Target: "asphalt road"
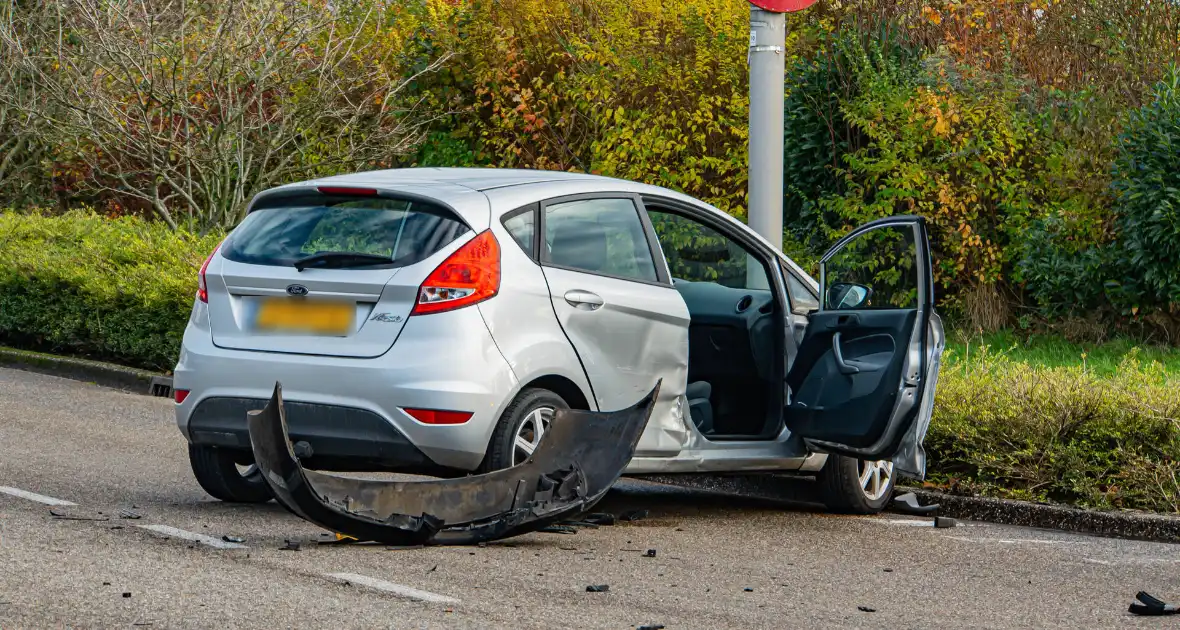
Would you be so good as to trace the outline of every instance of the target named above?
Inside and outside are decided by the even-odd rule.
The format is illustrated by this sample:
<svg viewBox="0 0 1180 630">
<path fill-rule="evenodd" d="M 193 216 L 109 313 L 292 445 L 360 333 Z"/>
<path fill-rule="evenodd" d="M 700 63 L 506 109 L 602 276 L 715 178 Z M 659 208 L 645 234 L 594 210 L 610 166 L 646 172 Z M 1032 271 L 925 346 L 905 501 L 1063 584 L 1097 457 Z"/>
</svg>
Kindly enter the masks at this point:
<svg viewBox="0 0 1180 630">
<path fill-rule="evenodd" d="M 599 511 L 650 510 L 647 519 L 566 534 L 533 534 L 481 547 L 390 550 L 380 546 L 321 545 L 325 533 L 274 506 L 233 506 L 210 500 L 191 477 L 183 440 L 174 426 L 170 402 L 43 375 L 0 369 L 0 628 L 83 627 L 222 628 L 251 627 L 367 628 L 380 627 L 630 628 L 653 623 L 675 628 L 903 627 L 907 628 L 1154 627 L 1170 625 L 1167 619 L 1132 618 L 1125 609 L 1138 589 L 1180 602 L 1180 547 L 974 523 L 944 530 L 902 516 L 834 517 L 796 507 L 632 481 L 623 481 L 599 507 Z M 609 593 L 585 592 L 588 585 L 609 584 Z M 290 540 L 302 542 L 299 551 L 280 550 Z M 52 507 L 43 502 L 55 499 L 75 504 Z M 120 510 L 131 510 L 138 518 L 122 518 Z"/>
</svg>

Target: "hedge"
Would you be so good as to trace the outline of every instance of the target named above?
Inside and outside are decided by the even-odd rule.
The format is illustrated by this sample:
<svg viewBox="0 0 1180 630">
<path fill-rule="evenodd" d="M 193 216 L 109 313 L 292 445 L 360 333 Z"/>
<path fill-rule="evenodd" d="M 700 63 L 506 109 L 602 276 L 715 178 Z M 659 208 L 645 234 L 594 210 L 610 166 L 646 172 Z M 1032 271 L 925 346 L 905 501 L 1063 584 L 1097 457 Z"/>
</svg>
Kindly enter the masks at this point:
<svg viewBox="0 0 1180 630">
<path fill-rule="evenodd" d="M 1112 377 L 1103 377 L 1081 367 L 1038 367 L 972 348 L 970 358 L 948 351 L 940 378 L 934 417 L 926 442 L 929 459 L 929 483 L 954 491 L 1065 503 L 1097 508 L 1135 508 L 1180 514 L 1180 383 L 1158 363 L 1141 361 L 1132 352 Z M 0 344 L 110 361 L 162 371 L 173 367 L 196 289 L 196 273 L 202 261 L 221 239 L 220 235 L 199 237 L 133 218 L 108 219 L 90 212 L 73 212 L 57 217 L 0 211 Z"/>
<path fill-rule="evenodd" d="M 169 229 L 165 224 L 131 217 L 109 219 L 90 212 L 76 211 L 57 217 L 0 211 L 0 344 L 103 360 L 154 370 L 170 370 L 177 360 L 178 350 L 195 294 L 198 269 L 205 258 L 221 240 L 217 234 L 203 237 Z"/>
</svg>

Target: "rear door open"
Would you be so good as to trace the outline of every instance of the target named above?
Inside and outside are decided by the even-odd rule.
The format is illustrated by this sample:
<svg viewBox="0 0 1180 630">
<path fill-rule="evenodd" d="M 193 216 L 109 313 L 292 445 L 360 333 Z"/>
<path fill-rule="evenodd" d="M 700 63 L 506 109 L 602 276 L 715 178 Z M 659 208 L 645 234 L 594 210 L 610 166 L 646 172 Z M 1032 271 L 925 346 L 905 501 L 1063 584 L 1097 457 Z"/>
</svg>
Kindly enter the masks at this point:
<svg viewBox="0 0 1180 630">
<path fill-rule="evenodd" d="M 437 253 L 457 247 L 472 231 L 456 214 L 432 202 L 382 196 L 373 189 L 353 188 L 319 192 L 311 190 L 261 199 L 220 248 L 206 274 L 213 343 L 219 347 L 246 350 L 367 358 L 383 355 L 394 343 L 417 300 L 419 286 L 437 264 Z"/>
<path fill-rule="evenodd" d="M 838 242 L 821 260 L 820 309 L 811 316 L 787 380 L 791 396 L 784 415 L 788 428 L 815 450 L 867 460 L 893 460 L 898 453 L 919 451 L 932 408 L 933 386 L 942 349 L 941 327 L 933 310 L 933 284 L 927 232 L 923 218 L 903 216 L 878 220 L 862 226 Z M 908 476 L 924 476 L 924 458 L 917 470 L 903 470 Z"/>
</svg>

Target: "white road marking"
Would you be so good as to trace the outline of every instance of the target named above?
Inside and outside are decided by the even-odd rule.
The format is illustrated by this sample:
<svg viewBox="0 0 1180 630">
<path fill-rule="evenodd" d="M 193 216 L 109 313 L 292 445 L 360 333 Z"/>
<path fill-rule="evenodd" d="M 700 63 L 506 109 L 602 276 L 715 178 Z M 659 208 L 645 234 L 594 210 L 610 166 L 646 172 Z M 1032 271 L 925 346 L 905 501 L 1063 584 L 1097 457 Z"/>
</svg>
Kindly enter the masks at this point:
<svg viewBox="0 0 1180 630">
<path fill-rule="evenodd" d="M 242 544 L 227 542 L 220 539 L 164 525 L 154 524 L 135 524 L 135 526 L 144 529 L 168 536 L 200 543 L 218 549 L 244 549 L 248 547 Z"/>
<path fill-rule="evenodd" d="M 52 506 L 75 506 L 75 503 L 11 487 L 4 486 L 0 486 L 0 493 L 2 493 Z"/>
<path fill-rule="evenodd" d="M 410 587 L 354 573 L 329 573 L 324 576 L 337 581 L 345 581 L 390 593 L 411 599 L 427 602 L 456 604 L 460 602 L 460 600 L 446 596 L 420 590 Z"/>
<path fill-rule="evenodd" d="M 933 527 L 934 523 L 933 520 L 896 519 L 871 518 L 867 520 L 881 524 L 904 526 Z"/>
<path fill-rule="evenodd" d="M 986 538 L 975 538 L 960 536 L 947 535 L 946 538 L 968 542 L 985 543 L 1012 544 L 1036 544 L 1059 545 L 1086 545 L 1090 542 L 1082 541 L 1054 540 L 1038 539 L 1008 539 Z"/>
</svg>

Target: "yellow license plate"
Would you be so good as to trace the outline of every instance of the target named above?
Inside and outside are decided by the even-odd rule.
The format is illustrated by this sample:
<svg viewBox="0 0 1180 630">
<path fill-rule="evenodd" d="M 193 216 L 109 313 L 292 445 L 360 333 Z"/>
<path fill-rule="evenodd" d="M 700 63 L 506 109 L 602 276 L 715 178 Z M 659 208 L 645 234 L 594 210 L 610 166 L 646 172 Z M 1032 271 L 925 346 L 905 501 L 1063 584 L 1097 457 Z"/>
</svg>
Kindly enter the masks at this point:
<svg viewBox="0 0 1180 630">
<path fill-rule="evenodd" d="M 355 305 L 351 303 L 278 298 L 280 299 L 264 299 L 259 306 L 255 324 L 258 330 L 277 332 L 295 332 L 342 336 L 350 332 L 354 324 Z"/>
</svg>

